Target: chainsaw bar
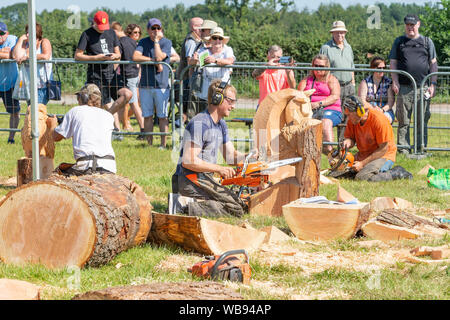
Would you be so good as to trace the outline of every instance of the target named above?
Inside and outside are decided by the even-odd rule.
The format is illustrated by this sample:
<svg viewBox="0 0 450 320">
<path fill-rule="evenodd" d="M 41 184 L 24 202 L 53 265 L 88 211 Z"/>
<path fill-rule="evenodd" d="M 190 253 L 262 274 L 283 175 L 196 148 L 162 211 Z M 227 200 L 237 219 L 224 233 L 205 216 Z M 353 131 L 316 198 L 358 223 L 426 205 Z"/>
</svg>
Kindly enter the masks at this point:
<svg viewBox="0 0 450 320">
<path fill-rule="evenodd" d="M 262 172 L 260 173 L 265 174 L 267 173 L 267 172 L 282 166 L 293 164 L 302 161 L 302 157 L 296 157 L 294 158 L 286 159 L 272 162 L 265 165 Z"/>
</svg>

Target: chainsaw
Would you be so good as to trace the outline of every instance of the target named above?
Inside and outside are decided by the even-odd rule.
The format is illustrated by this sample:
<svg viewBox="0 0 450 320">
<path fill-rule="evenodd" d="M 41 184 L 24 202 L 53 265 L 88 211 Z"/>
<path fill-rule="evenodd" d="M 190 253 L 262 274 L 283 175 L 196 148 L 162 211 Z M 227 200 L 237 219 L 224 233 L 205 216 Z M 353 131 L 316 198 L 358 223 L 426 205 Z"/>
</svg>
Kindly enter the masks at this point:
<svg viewBox="0 0 450 320">
<path fill-rule="evenodd" d="M 330 170 L 328 175 L 334 178 L 341 177 L 350 173 L 354 173 L 354 169 L 352 168 L 354 163 L 354 157 L 352 153 L 348 151 L 348 148 L 339 148 L 328 154 L 328 158 L 330 166 Z"/>
<path fill-rule="evenodd" d="M 242 250 L 234 250 L 225 252 L 221 255 L 209 256 L 204 257 L 207 260 L 196 263 L 193 267 L 187 270 L 193 275 L 214 280 L 214 281 L 221 280 L 226 280 L 245 283 L 243 284 L 250 284 L 251 270 L 249 263 L 249 258 L 246 250 L 240 249 Z M 240 254 L 245 255 L 246 259 L 245 261 L 240 260 L 236 255 Z"/>
<path fill-rule="evenodd" d="M 259 161 L 250 163 L 249 160 L 253 153 L 249 153 L 245 159 L 243 163 L 237 165 L 236 169 L 236 173 L 234 177 L 225 179 L 224 177 L 220 180 L 221 185 L 233 185 L 240 186 L 238 196 L 243 198 L 243 191 L 245 190 L 249 191 L 251 187 L 257 187 L 269 182 L 269 175 L 271 171 L 279 167 L 296 163 L 301 161 L 302 157 L 298 157 L 271 162 Z"/>
</svg>

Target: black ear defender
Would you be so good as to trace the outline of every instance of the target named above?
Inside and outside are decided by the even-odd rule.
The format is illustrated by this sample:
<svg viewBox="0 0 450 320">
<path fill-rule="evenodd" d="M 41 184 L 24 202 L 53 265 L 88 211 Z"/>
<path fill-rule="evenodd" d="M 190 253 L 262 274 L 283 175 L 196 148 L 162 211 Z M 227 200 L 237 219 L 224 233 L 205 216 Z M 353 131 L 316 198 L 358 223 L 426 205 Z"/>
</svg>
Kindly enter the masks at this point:
<svg viewBox="0 0 450 320">
<path fill-rule="evenodd" d="M 366 113 L 364 107 L 359 100 L 359 99 L 354 96 L 350 96 L 349 98 L 356 104 L 357 108 L 356 107 L 356 112 L 359 117 L 363 117 L 365 114 Z"/>
<path fill-rule="evenodd" d="M 88 94 L 87 94 L 83 92 L 79 92 L 76 94 L 78 99 L 80 100 L 80 104 L 85 105 L 88 103 L 89 99 L 89 98 Z"/>
<path fill-rule="evenodd" d="M 222 81 L 214 92 L 213 96 L 212 94 L 211 103 L 213 105 L 221 105 L 224 99 L 224 93 L 225 89 L 228 84 L 228 81 Z"/>
</svg>

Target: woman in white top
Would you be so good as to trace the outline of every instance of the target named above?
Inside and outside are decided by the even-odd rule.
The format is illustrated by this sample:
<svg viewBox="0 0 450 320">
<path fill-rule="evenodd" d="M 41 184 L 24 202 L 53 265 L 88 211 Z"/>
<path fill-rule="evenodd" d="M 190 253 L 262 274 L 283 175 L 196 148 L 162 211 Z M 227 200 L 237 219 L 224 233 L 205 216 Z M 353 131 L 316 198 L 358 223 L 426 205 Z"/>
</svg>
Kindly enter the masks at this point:
<svg viewBox="0 0 450 320">
<path fill-rule="evenodd" d="M 208 48 L 202 47 L 199 51 L 194 53 L 191 64 L 199 64 L 199 56 L 201 56 L 203 52 L 208 52 L 208 54 L 204 60 L 205 65 L 208 64 L 214 64 L 218 66 L 230 65 L 234 63 L 236 59 L 232 48 L 226 45 L 229 42 L 230 36 L 224 36 L 223 28 L 217 27 L 212 29 L 209 37 L 205 37 L 205 41 L 210 41 L 211 46 Z M 199 112 L 204 111 L 208 105 L 207 101 L 208 97 L 208 89 L 212 81 L 216 79 L 220 79 L 225 82 L 229 80 L 232 70 L 231 68 L 211 67 L 203 67 L 203 75 L 202 90 L 198 93 L 199 103 Z"/>
<path fill-rule="evenodd" d="M 37 63 L 38 77 L 37 81 L 38 95 L 38 103 L 47 105 L 49 99 L 48 94 L 47 81 L 53 79 L 52 70 L 52 63 Z M 38 23 L 36 23 L 36 38 L 37 60 L 52 60 L 52 47 L 50 42 L 47 38 L 43 38 L 42 26 Z M 25 30 L 26 33 L 19 38 L 13 51 L 12 57 L 20 64 L 29 59 L 28 25 L 26 25 Z M 24 65 L 29 68 L 28 64 Z"/>
</svg>

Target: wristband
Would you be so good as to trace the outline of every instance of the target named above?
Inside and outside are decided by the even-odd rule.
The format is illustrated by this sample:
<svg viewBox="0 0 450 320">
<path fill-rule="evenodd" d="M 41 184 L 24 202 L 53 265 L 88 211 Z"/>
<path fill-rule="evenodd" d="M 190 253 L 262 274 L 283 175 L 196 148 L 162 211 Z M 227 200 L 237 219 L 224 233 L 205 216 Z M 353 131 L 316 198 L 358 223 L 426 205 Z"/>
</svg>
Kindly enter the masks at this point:
<svg viewBox="0 0 450 320">
<path fill-rule="evenodd" d="M 154 44 L 159 44 L 159 41 L 154 41 Z"/>
<path fill-rule="evenodd" d="M 431 84 L 437 86 L 437 82 L 436 81 L 432 81 Z"/>
</svg>

